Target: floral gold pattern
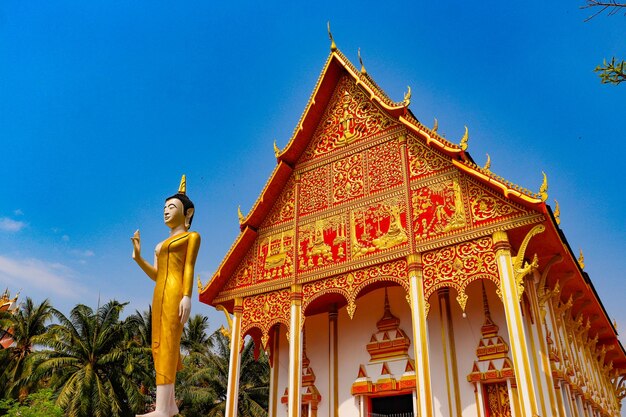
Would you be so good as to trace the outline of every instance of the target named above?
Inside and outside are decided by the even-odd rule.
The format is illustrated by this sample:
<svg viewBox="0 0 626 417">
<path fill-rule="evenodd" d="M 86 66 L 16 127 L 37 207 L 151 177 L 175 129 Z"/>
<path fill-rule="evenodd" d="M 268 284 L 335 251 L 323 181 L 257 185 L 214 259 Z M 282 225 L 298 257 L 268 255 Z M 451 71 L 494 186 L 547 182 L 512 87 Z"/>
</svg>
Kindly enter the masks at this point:
<svg viewBox="0 0 626 417">
<path fill-rule="evenodd" d="M 438 288 L 449 287 L 453 288 L 458 292 L 457 301 L 464 311 L 468 299 L 464 289 L 472 282 L 478 279 L 489 279 L 499 287 L 499 277 L 495 253 L 493 249 L 493 243 L 491 237 L 486 237 L 428 252 L 422 254 L 423 270 L 424 293 L 426 301 Z"/>
<path fill-rule="evenodd" d="M 269 331 L 275 324 L 282 323 L 289 329 L 290 309 L 290 300 L 291 292 L 289 288 L 281 290 L 249 297 L 243 300 L 242 327 L 242 335 L 246 335 L 252 328 L 257 328 L 261 331 L 263 347 L 267 349 L 267 342 L 269 338 Z"/>
</svg>

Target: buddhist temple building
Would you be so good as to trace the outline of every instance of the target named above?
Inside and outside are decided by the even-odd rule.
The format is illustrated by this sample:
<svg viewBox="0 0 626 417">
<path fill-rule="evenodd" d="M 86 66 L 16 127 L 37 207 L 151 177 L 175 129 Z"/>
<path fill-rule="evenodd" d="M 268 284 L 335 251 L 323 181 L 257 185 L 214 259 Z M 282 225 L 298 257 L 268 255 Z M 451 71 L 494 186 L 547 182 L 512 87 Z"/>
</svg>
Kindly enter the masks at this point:
<svg viewBox="0 0 626 417">
<path fill-rule="evenodd" d="M 572 251 L 559 224 L 558 204 L 553 210 L 547 203 L 547 176 L 537 173 L 539 193 L 528 191 L 475 164 L 468 152 L 469 131 L 454 144 L 423 124 L 410 111 L 410 88 L 401 102 L 392 101 L 363 68 L 356 68 L 332 42 L 329 58 L 290 140 L 283 149 L 275 148 L 277 165 L 248 215 L 240 214 L 240 233 L 208 284 L 199 283 L 199 300 L 229 313 L 231 350 L 226 417 L 237 416 L 239 356 L 245 336 L 269 354 L 271 367 L 269 415 L 273 417 L 376 417 L 380 416 L 529 417 L 590 417 L 619 416 L 626 389 L 626 353 L 584 267 L 583 259 Z"/>
<path fill-rule="evenodd" d="M 11 297 L 7 288 L 0 297 L 0 311 L 5 311 L 11 313 L 15 312 L 17 309 L 17 303 L 18 295 Z M 5 329 L 0 327 L 0 349 L 5 349 L 9 347 L 13 344 L 13 338 L 11 333 L 11 329 Z"/>
</svg>

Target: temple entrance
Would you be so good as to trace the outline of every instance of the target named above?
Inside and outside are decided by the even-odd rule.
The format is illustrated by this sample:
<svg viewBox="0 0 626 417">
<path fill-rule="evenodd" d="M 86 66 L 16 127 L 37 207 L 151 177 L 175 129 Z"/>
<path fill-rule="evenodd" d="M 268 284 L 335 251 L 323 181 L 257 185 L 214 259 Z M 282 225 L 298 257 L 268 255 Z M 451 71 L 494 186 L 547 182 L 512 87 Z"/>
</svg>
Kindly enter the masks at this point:
<svg viewBox="0 0 626 417">
<path fill-rule="evenodd" d="M 413 417 L 413 396 L 410 394 L 403 395 L 378 397 L 371 398 L 371 404 L 369 417 Z"/>
</svg>

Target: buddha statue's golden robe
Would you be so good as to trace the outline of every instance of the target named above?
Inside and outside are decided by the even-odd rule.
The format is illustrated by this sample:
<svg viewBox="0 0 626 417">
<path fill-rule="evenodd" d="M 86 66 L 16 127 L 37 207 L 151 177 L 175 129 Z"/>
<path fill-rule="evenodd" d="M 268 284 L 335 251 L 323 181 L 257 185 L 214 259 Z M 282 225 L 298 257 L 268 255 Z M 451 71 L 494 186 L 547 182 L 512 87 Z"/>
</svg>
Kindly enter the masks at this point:
<svg viewBox="0 0 626 417">
<path fill-rule="evenodd" d="M 156 374 L 156 385 L 171 384 L 175 382 L 176 372 L 182 368 L 182 362 L 180 356 L 180 341 L 183 330 L 179 315 L 179 305 L 183 296 L 191 296 L 194 272 L 194 267 L 200 244 L 200 235 L 195 232 L 186 232 L 171 237 L 163 242 L 157 252 L 157 276 L 152 305 L 152 350 Z"/>
</svg>

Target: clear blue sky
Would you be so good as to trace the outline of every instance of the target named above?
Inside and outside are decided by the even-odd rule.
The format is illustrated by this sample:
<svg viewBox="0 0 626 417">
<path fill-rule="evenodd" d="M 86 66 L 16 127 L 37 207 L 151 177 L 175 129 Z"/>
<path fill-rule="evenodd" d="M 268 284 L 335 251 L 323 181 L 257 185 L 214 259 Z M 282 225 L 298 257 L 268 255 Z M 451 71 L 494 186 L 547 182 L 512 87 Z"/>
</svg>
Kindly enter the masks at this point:
<svg viewBox="0 0 626 417">
<path fill-rule="evenodd" d="M 584 23 L 590 12 L 578 8 L 584 1 L 534 3 L 492 1 L 464 2 L 310 2 L 277 6 L 275 2 L 155 1 L 1 1 L 0 12 L 0 285 L 40 301 L 47 297 L 65 313 L 79 301 L 95 307 L 98 297 L 131 302 L 126 312 L 145 309 L 151 300 L 152 283 L 131 260 L 130 235 L 140 227 L 146 255 L 150 258 L 154 245 L 168 234 L 162 222 L 162 199 L 176 191 L 181 173 L 188 175 L 188 193 L 198 207 L 193 226 L 203 237 L 197 268 L 206 283 L 238 234 L 237 206 L 248 212 L 275 165 L 272 142 L 285 146 L 306 104 L 329 52 L 326 23 L 329 19 L 339 48 L 356 64 L 359 46 L 369 73 L 392 98 L 400 101 L 407 85 L 413 87 L 412 112 L 429 127 L 437 116 L 441 132 L 457 143 L 467 125 L 470 131 L 469 151 L 480 165 L 490 153 L 494 172 L 534 191 L 540 187 L 542 169 L 548 174 L 550 201 L 560 200 L 562 226 L 574 251 L 583 248 L 587 269 L 608 312 L 626 334 L 625 281 L 626 224 L 622 150 L 626 141 L 626 86 L 602 86 L 592 69 L 606 57 L 626 55 L 626 16 L 601 16 Z M 193 311 L 210 315 L 214 330 L 222 318 L 196 300 Z"/>
</svg>

